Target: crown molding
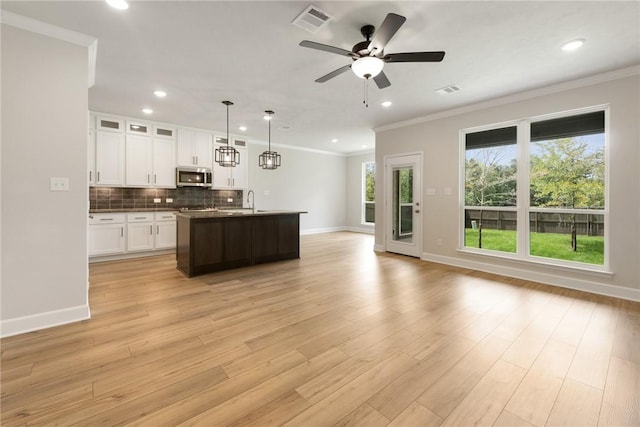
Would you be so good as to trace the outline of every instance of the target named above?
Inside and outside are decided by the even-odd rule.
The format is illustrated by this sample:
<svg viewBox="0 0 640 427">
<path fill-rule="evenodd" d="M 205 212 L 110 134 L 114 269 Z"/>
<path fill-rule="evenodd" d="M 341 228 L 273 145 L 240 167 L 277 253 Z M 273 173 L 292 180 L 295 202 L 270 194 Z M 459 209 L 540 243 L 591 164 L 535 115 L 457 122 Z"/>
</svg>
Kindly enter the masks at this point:
<svg viewBox="0 0 640 427">
<path fill-rule="evenodd" d="M 373 128 L 374 132 L 380 132 L 409 126 L 445 118 L 480 110 L 503 105 L 565 91 L 629 77 L 640 75 L 640 65 L 633 66 L 573 80 L 553 85 L 514 94 L 494 99 L 439 112 L 433 114 L 390 124 Z"/>
<path fill-rule="evenodd" d="M 1 23 L 32 32 L 88 48 L 88 87 L 95 85 L 95 78 L 97 51 L 97 38 L 81 33 L 60 27 L 40 21 L 4 10 L 0 10 L 0 21 Z"/>
</svg>

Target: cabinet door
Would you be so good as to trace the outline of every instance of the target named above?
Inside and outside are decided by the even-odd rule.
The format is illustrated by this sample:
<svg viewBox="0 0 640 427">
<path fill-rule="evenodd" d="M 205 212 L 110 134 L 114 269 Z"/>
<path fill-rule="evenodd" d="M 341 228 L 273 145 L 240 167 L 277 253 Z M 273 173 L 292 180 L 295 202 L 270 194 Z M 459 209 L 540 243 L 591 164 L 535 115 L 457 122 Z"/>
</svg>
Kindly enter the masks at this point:
<svg viewBox="0 0 640 427">
<path fill-rule="evenodd" d="M 153 170 L 152 185 L 159 187 L 165 187 L 176 188 L 175 178 L 176 176 L 175 170 L 176 166 L 175 161 L 175 141 L 171 139 L 154 139 L 153 146 Z"/>
<path fill-rule="evenodd" d="M 232 170 L 232 187 L 238 189 L 244 189 L 249 188 L 248 181 L 249 162 L 247 150 L 245 149 L 239 149 L 236 147 L 240 154 L 240 162 L 235 168 L 231 168 Z"/>
<path fill-rule="evenodd" d="M 147 136 L 131 135 L 126 135 L 126 185 L 131 186 L 150 186 L 152 183 L 151 174 L 152 166 L 152 147 L 151 138 Z"/>
<path fill-rule="evenodd" d="M 123 185 L 125 174 L 125 142 L 124 135 L 120 133 L 101 131 L 96 131 L 96 185 Z"/>
<path fill-rule="evenodd" d="M 152 250 L 154 245 L 153 232 L 153 223 L 149 222 L 142 222 L 138 223 L 127 224 L 127 251 L 135 251 Z"/>
<path fill-rule="evenodd" d="M 108 255 L 113 254 L 124 253 L 125 251 L 124 224 L 109 224 L 107 225 L 93 225 L 89 226 L 89 256 Z"/>
<path fill-rule="evenodd" d="M 88 145 L 87 149 L 88 163 L 88 182 L 90 186 L 95 184 L 96 170 L 96 151 L 95 130 L 89 130 L 88 135 Z"/>
<path fill-rule="evenodd" d="M 195 165 L 201 167 L 212 168 L 212 134 L 207 133 L 203 132 L 195 132 L 195 137 L 193 147 L 193 154 L 195 158 Z"/>
<path fill-rule="evenodd" d="M 176 247 L 176 221 L 162 221 L 160 222 L 156 222 L 156 231 L 155 248 L 158 249 L 172 248 Z"/>
<path fill-rule="evenodd" d="M 195 131 L 188 129 L 183 128 L 179 128 L 177 132 L 177 166 L 195 166 L 195 157 L 193 153 L 193 145 L 195 137 Z"/>
<path fill-rule="evenodd" d="M 213 174 L 213 178 L 212 182 L 213 184 L 213 188 L 220 189 L 228 189 L 231 185 L 231 181 L 230 170 L 233 168 L 220 166 L 220 164 L 216 162 L 213 162 L 213 169 L 212 167 Z"/>
</svg>

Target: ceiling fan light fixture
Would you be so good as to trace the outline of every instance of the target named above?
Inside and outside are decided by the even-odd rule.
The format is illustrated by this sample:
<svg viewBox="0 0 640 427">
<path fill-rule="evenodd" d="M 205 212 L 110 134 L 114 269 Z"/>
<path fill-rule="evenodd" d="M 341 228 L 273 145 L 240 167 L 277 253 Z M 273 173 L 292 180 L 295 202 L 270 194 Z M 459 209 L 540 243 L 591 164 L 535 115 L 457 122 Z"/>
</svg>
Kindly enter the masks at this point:
<svg viewBox="0 0 640 427">
<path fill-rule="evenodd" d="M 568 42 L 563 45 L 562 48 L 563 51 L 574 51 L 578 49 L 584 45 L 585 40 L 583 39 L 577 39 Z"/>
<path fill-rule="evenodd" d="M 382 70 L 384 66 L 383 60 L 377 57 L 373 56 L 366 56 L 358 59 L 350 66 L 355 75 L 363 79 L 368 79 L 376 77 Z"/>
<path fill-rule="evenodd" d="M 125 10 L 129 8 L 129 4 L 124 0 L 106 0 L 107 3 L 112 7 L 119 10 Z"/>
</svg>

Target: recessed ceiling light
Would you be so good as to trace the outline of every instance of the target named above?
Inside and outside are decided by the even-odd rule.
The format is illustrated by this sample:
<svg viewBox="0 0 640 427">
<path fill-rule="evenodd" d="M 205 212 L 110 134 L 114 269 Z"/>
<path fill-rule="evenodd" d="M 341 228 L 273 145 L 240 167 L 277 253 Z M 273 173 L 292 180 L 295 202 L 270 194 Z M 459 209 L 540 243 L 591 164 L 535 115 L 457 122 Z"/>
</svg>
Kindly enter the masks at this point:
<svg viewBox="0 0 640 427">
<path fill-rule="evenodd" d="M 149 115 L 153 113 L 153 110 L 149 108 L 144 108 L 143 107 L 142 112 L 145 114 Z"/>
<path fill-rule="evenodd" d="M 116 9 L 123 10 L 125 10 L 129 8 L 129 4 L 124 0 L 106 0 L 107 3 L 112 7 Z"/>
<path fill-rule="evenodd" d="M 566 43 L 562 46 L 562 50 L 567 51 L 573 51 L 578 49 L 583 46 L 583 45 L 585 41 L 584 39 L 577 39 Z"/>
<path fill-rule="evenodd" d="M 165 91 L 161 90 L 156 90 L 153 92 L 155 96 L 159 98 L 163 98 L 167 96 L 167 93 Z"/>
<path fill-rule="evenodd" d="M 239 126 L 239 130 L 245 132 L 243 131 L 247 131 L 247 127 L 245 126 Z"/>
<path fill-rule="evenodd" d="M 338 141 L 339 140 L 335 138 L 330 141 L 333 143 L 337 143 Z"/>
<path fill-rule="evenodd" d="M 380 104 L 384 107 L 388 107 L 392 105 L 392 102 L 390 101 L 384 101 Z"/>
</svg>

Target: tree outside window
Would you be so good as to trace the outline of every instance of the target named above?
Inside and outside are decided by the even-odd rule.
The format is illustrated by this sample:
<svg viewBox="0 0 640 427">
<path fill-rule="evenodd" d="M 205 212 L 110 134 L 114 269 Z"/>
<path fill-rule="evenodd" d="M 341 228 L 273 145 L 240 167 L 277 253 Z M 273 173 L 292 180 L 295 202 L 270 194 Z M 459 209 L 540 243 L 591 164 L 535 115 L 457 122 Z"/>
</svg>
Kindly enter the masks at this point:
<svg viewBox="0 0 640 427">
<path fill-rule="evenodd" d="M 365 162 L 363 165 L 363 206 L 362 223 L 372 224 L 375 223 L 375 162 Z"/>
</svg>

